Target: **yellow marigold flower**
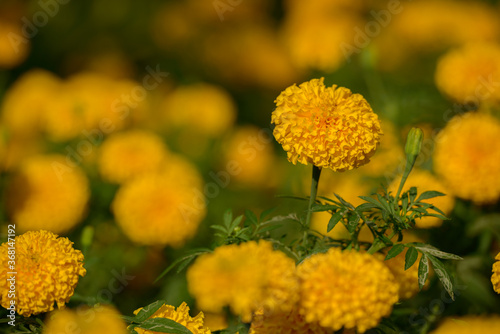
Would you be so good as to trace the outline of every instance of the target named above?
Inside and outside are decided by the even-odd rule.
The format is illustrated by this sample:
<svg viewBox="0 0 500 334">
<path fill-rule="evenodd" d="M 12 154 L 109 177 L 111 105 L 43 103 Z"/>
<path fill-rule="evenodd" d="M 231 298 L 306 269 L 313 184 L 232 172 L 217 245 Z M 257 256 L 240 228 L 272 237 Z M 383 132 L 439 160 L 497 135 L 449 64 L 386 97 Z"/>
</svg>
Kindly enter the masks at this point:
<svg viewBox="0 0 500 334">
<path fill-rule="evenodd" d="M 438 328 L 431 332 L 431 334 L 468 334 L 472 333 L 491 334 L 496 334 L 500 332 L 500 316 L 496 315 L 485 316 L 467 315 L 460 317 L 453 317 L 445 318 L 438 327 Z"/>
<path fill-rule="evenodd" d="M 476 103 L 485 101 L 492 102 L 500 102 L 500 93 L 491 86 L 491 84 L 500 80 L 500 46 L 496 44 L 478 44 L 474 43 L 463 46 L 462 48 L 450 51 L 439 59 L 436 70 L 435 77 L 436 85 L 444 94 L 461 103 Z"/>
<path fill-rule="evenodd" d="M 161 137 L 151 132 L 140 130 L 131 131 L 113 134 L 105 140 L 100 148 L 98 163 L 98 169 L 103 179 L 108 182 L 120 184 L 142 174 L 159 171 L 167 156 L 167 149 Z"/>
<path fill-rule="evenodd" d="M 184 301 L 177 309 L 173 306 L 165 304 L 158 309 L 149 319 L 158 318 L 165 318 L 173 320 L 178 323 L 184 326 L 188 329 L 194 334 L 210 334 L 211 330 L 205 326 L 204 321 L 204 316 L 202 312 L 194 317 L 189 316 L 189 308 Z M 140 334 L 150 334 L 159 333 L 152 331 L 146 330 L 139 328 L 134 329 Z M 136 314 L 143 308 L 140 308 L 133 313 Z"/>
<path fill-rule="evenodd" d="M 226 170 L 230 177 L 230 182 L 235 181 L 248 187 L 256 187 L 269 186 L 276 183 L 274 182 L 278 177 L 275 170 L 276 160 L 272 143 L 272 137 L 270 132 L 251 125 L 246 125 L 235 129 L 225 142 L 222 150 L 223 152 L 222 170 Z"/>
<path fill-rule="evenodd" d="M 497 261 L 493 264 L 493 268 L 492 269 L 493 273 L 491 278 L 492 286 L 493 284 L 493 288 L 499 295 L 500 293 L 500 254 L 499 252 L 495 258 Z"/>
<path fill-rule="evenodd" d="M 266 316 L 262 310 L 257 311 L 254 315 L 250 329 L 249 334 L 267 334 L 271 333 L 288 334 L 327 334 L 331 333 L 331 330 L 323 327 L 316 323 L 308 323 L 303 316 L 299 314 L 298 310 L 295 308 L 286 313 L 277 312 Z"/>
<path fill-rule="evenodd" d="M 402 252 L 395 257 L 388 260 L 384 261 L 384 263 L 389 269 L 394 276 L 399 286 L 398 294 L 400 299 L 409 299 L 416 295 L 420 291 L 418 281 L 418 267 L 421 256 L 420 253 L 416 262 L 413 266 L 406 270 L 404 270 L 405 264 L 405 252 Z M 385 253 L 382 257 L 382 261 L 385 256 Z"/>
<path fill-rule="evenodd" d="M 281 93 L 275 101 L 277 106 L 272 115 L 272 121 L 276 126 L 273 132 L 276 139 L 287 153 L 288 160 L 294 164 L 298 162 L 305 164 L 311 163 L 319 167 L 330 168 L 335 171 L 342 171 L 354 169 L 369 162 L 369 158 L 373 155 L 379 143 L 382 132 L 378 118 L 366 100 L 360 94 L 352 94 L 349 89 L 335 86 L 325 87 L 323 78 L 303 83 L 298 87 L 294 84 Z"/>
<path fill-rule="evenodd" d="M 224 306 L 229 306 L 232 312 L 242 317 L 244 322 L 250 322 L 252 313 L 261 308 L 266 312 L 290 311 L 297 298 L 298 283 L 295 274 L 295 262 L 280 251 L 274 251 L 270 242 L 264 241 L 256 242 L 252 241 L 238 245 L 227 245 L 216 248 L 213 253 L 200 256 L 188 270 L 187 274 L 188 286 L 190 292 L 195 298 L 199 307 L 208 312 L 220 312 Z"/>
<path fill-rule="evenodd" d="M 101 305 L 91 308 L 87 306 L 79 308 L 75 311 L 69 309 L 57 310 L 47 316 L 46 325 L 42 333 L 45 334 L 95 334 L 105 333 L 110 334 L 124 334 L 128 333 L 125 322 L 121 318 L 119 313 L 114 307 L 105 305 Z"/>
<path fill-rule="evenodd" d="M 391 312 L 393 304 L 398 301 L 398 285 L 393 275 L 383 263 L 374 256 L 369 254 L 352 251 L 342 251 L 337 248 L 330 248 L 327 253 L 313 255 L 302 262 L 297 268 L 300 284 L 300 312 L 305 318 L 307 322 L 318 322 L 321 326 L 330 328 L 336 331 L 342 328 L 355 329 L 360 333 L 377 326 L 382 317 L 388 316 Z"/>
<path fill-rule="evenodd" d="M 15 295 L 14 300 L 9 297 L 10 282 L 6 280 L 11 277 L 10 261 L 8 253 L 9 243 L 3 243 L 0 247 L 0 304 L 7 309 L 10 305 L 11 300 L 15 301 L 17 313 L 26 317 L 53 310 L 55 302 L 60 309 L 70 299 L 78 282 L 79 276 L 83 276 L 87 273 L 83 266 L 83 256 L 81 252 L 73 248 L 73 244 L 69 239 L 61 237 L 47 231 L 30 231 L 15 237 L 15 285 Z"/>
<path fill-rule="evenodd" d="M 61 87 L 62 81 L 51 73 L 44 70 L 35 69 L 24 74 L 9 88 L 5 94 L 1 108 L 2 121 L 10 132 L 16 135 L 30 137 L 38 133 L 41 129 L 42 119 L 48 110 L 47 106 L 51 100 L 56 99 L 57 94 Z"/>
<path fill-rule="evenodd" d="M 445 182 L 449 188 L 456 196 L 467 199 L 479 204 L 495 202 L 500 196 L 500 142 L 498 138 L 500 131 L 500 121 L 493 117 L 486 114 L 474 113 L 470 113 L 453 118 L 437 136 L 434 154 L 434 168 L 436 172 Z"/>
<path fill-rule="evenodd" d="M 31 157 L 25 160 L 14 175 L 7 189 L 7 211 L 13 223 L 15 223 L 18 230 L 22 232 L 30 230 L 47 230 L 60 234 L 68 232 L 83 219 L 86 212 L 86 208 L 90 195 L 89 187 L 87 178 L 83 171 L 77 166 L 69 167 L 64 157 L 59 155 L 42 155 Z"/>
<path fill-rule="evenodd" d="M 29 48 L 29 40 L 24 37 L 21 30 L 21 25 L 5 21 L 0 20 L 0 68 L 9 69 L 17 66 L 25 60 L 28 54 Z"/>
<path fill-rule="evenodd" d="M 217 331 L 225 329 L 229 326 L 228 325 L 227 319 L 225 314 L 221 313 L 205 313 L 205 326 L 209 328 L 210 328 L 211 331 Z"/>
<path fill-rule="evenodd" d="M 423 202 L 432 204 L 438 208 L 446 214 L 448 214 L 453 210 L 455 202 L 454 196 L 450 194 L 450 189 L 439 179 L 431 173 L 429 171 L 417 169 L 413 169 L 406 181 L 402 191 L 406 191 L 415 186 L 419 195 L 426 191 L 434 190 L 445 194 L 445 196 L 440 196 L 425 200 Z M 415 221 L 415 226 L 418 228 L 430 228 L 442 226 L 442 220 L 436 217 L 423 217 Z M 401 178 L 397 178 L 389 185 L 388 190 L 392 192 L 394 196 L 398 189 Z M 436 213 L 431 208 L 428 213 Z"/>
<path fill-rule="evenodd" d="M 203 83 L 194 85 L 179 87 L 167 96 L 164 102 L 163 111 L 166 124 L 171 127 L 183 128 L 187 127 L 210 137 L 218 137 L 224 132 L 232 126 L 236 118 L 236 107 L 230 95 L 223 88 L 216 86 Z"/>
<path fill-rule="evenodd" d="M 155 245 L 179 247 L 183 245 L 186 240 L 194 236 L 198 227 L 205 215 L 206 209 L 202 191 L 203 183 L 198 171 L 190 162 L 179 156 L 171 155 L 168 162 L 160 172 L 139 176 L 124 184 L 118 191 L 112 204 L 112 210 L 118 224 L 126 235 L 134 242 L 146 245 Z"/>
</svg>

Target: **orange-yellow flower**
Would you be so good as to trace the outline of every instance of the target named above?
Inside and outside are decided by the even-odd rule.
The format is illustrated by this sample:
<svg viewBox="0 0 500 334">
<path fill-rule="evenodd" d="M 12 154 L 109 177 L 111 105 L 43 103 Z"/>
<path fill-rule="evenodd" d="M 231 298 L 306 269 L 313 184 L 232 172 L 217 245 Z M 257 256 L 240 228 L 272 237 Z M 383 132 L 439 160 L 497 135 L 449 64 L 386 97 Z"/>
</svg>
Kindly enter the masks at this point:
<svg viewBox="0 0 500 334">
<path fill-rule="evenodd" d="M 351 170 L 367 163 L 377 148 L 382 134 L 378 117 L 373 111 L 367 101 L 360 94 L 352 94 L 349 89 L 335 86 L 325 87 L 323 78 L 303 83 L 299 86 L 294 85 L 289 87 L 280 94 L 276 100 L 277 107 L 272 114 L 272 121 L 276 126 L 273 132 L 276 139 L 287 153 L 288 160 L 295 164 L 299 162 L 305 164 L 311 163 L 319 167 L 330 168 L 335 171 Z"/>
<path fill-rule="evenodd" d="M 78 282 L 79 276 L 83 276 L 87 273 L 83 266 L 83 255 L 80 251 L 73 248 L 73 244 L 69 239 L 61 237 L 47 231 L 30 231 L 16 237 L 14 242 L 15 254 L 15 263 L 11 264 L 8 253 L 10 245 L 6 242 L 0 246 L 0 304 L 7 309 L 14 299 L 17 313 L 26 317 L 53 310 L 55 302 L 58 308 L 62 308 L 70 299 Z M 13 299 L 9 296 L 10 282 L 6 279 L 11 277 L 12 269 L 10 265 L 15 265 L 15 295 Z"/>
<path fill-rule="evenodd" d="M 493 273 L 491 278 L 492 286 L 493 284 L 493 288 L 499 295 L 500 293 L 500 254 L 499 252 L 495 258 L 497 261 L 493 264 L 493 268 L 492 269 Z"/>
<path fill-rule="evenodd" d="M 453 317 L 445 318 L 441 323 L 431 334 L 468 334 L 472 333 L 491 334 L 496 334 L 500 332 L 500 316 L 497 315 L 485 316 L 467 315 L 460 317 Z"/>
</svg>

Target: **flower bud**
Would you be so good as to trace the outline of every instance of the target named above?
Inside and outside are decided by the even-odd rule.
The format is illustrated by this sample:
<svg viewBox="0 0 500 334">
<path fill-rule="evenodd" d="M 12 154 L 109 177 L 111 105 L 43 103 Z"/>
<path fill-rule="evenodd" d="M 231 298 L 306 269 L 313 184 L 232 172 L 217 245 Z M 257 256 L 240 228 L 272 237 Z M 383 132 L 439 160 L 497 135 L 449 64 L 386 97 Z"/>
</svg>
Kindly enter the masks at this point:
<svg viewBox="0 0 500 334">
<path fill-rule="evenodd" d="M 405 151 L 408 167 L 412 168 L 421 149 L 423 138 L 423 131 L 419 128 L 412 128 L 408 134 L 406 143 L 405 147 Z"/>
</svg>

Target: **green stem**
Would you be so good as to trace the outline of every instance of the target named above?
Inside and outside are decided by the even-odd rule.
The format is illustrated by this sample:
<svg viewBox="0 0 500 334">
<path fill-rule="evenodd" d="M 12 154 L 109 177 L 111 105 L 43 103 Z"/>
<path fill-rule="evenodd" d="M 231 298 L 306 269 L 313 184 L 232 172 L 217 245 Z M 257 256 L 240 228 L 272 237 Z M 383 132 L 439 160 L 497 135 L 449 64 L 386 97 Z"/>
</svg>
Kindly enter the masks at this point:
<svg viewBox="0 0 500 334">
<path fill-rule="evenodd" d="M 312 177 L 311 188 L 307 214 L 304 228 L 303 245 L 305 245 L 307 241 L 307 237 L 309 232 L 311 219 L 312 215 L 312 207 L 316 199 L 319 180 L 321 173 L 321 168 L 314 165 L 313 164 Z"/>
<path fill-rule="evenodd" d="M 481 235 L 480 237 L 478 250 L 479 254 L 488 254 L 490 250 L 493 237 L 492 232 L 489 230 L 485 230 Z"/>
</svg>

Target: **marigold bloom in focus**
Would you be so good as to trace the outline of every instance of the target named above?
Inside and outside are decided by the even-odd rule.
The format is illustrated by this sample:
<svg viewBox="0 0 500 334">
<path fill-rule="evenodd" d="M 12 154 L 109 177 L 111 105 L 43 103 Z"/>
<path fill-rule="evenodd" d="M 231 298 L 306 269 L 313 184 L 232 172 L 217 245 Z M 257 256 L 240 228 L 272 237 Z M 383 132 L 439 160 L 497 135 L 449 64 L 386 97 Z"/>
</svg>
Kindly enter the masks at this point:
<svg viewBox="0 0 500 334">
<path fill-rule="evenodd" d="M 102 333 L 111 334 L 124 334 L 128 333 L 125 322 L 121 318 L 119 313 L 113 306 L 107 306 L 102 305 L 91 308 L 87 306 L 79 308 L 75 311 L 69 309 L 57 310 L 47 316 L 46 325 L 42 333 L 47 334 L 98 334 Z"/>
<path fill-rule="evenodd" d="M 154 133 L 141 130 L 130 131 L 114 134 L 105 140 L 100 148 L 98 163 L 98 169 L 103 179 L 108 182 L 121 184 L 130 179 L 143 174 L 159 171 L 167 156 L 167 149 L 161 138 Z"/>
<path fill-rule="evenodd" d="M 497 260 L 493 265 L 492 271 L 493 273 L 491 278 L 492 286 L 493 284 L 493 288 L 499 295 L 500 293 L 500 254 L 499 252 L 495 258 Z"/>
<path fill-rule="evenodd" d="M 460 317 L 451 317 L 445 318 L 437 328 L 429 334 L 468 334 L 472 333 L 491 334 L 496 334 L 500 332 L 500 315 L 483 316 L 468 315 Z"/>
<path fill-rule="evenodd" d="M 70 299 L 78 282 L 79 276 L 83 276 L 87 273 L 83 266 L 83 256 L 81 252 L 73 248 L 73 244 L 69 239 L 61 237 L 47 231 L 30 231 L 15 237 L 16 259 L 16 293 L 14 299 L 9 298 L 9 282 L 7 278 L 11 277 L 9 266 L 8 243 L 3 243 L 0 247 L 0 304 L 5 308 L 9 308 L 11 300 L 15 301 L 17 313 L 26 317 L 53 310 L 55 302 L 58 308 L 63 307 Z"/>
<path fill-rule="evenodd" d="M 301 263 L 297 268 L 300 284 L 300 312 L 305 318 L 307 322 L 318 322 L 321 326 L 330 328 L 336 331 L 343 327 L 347 329 L 355 329 L 360 333 L 377 326 L 382 317 L 388 316 L 392 310 L 393 304 L 398 301 L 398 285 L 393 275 L 385 265 L 374 256 L 366 253 L 361 253 L 354 251 L 342 251 L 337 248 L 330 248 L 327 253 L 312 255 Z"/>
<path fill-rule="evenodd" d="M 500 196 L 500 142 L 498 138 L 500 131 L 500 121 L 492 116 L 479 113 L 468 113 L 461 116 L 455 116 L 437 136 L 434 154 L 434 169 L 454 194 L 459 197 L 470 200 L 479 204 L 491 203 L 497 201 Z"/>
<path fill-rule="evenodd" d="M 210 334 L 211 330 L 204 325 L 204 316 L 202 312 L 194 317 L 189 316 L 189 308 L 184 301 L 177 309 L 173 306 L 165 304 L 158 309 L 149 319 L 158 318 L 165 318 L 173 320 L 178 323 L 184 326 L 188 329 L 194 334 Z M 139 328 L 135 328 L 135 331 L 141 334 L 153 334 L 158 332 L 146 330 Z M 133 312 L 137 314 L 142 308 L 141 308 Z"/>
<path fill-rule="evenodd" d="M 449 195 L 450 191 L 443 182 L 431 173 L 429 171 L 417 169 L 413 169 L 406 181 L 402 191 L 407 191 L 412 187 L 416 187 L 418 194 L 422 194 L 423 192 L 432 190 L 434 191 L 438 191 L 445 194 L 445 196 L 440 196 L 425 200 L 423 202 L 431 204 L 435 206 L 446 214 L 448 214 L 453 210 L 455 202 L 453 195 Z M 436 217 L 425 217 L 415 220 L 415 228 L 430 228 L 442 226 L 442 220 Z M 388 190 L 392 192 L 394 196 L 396 194 L 401 178 L 397 178 L 389 185 Z M 429 213 L 438 213 L 430 209 L 429 209 Z"/>
<path fill-rule="evenodd" d="M 500 81 L 500 46 L 496 44 L 478 44 L 474 43 L 463 46 L 462 48 L 450 51 L 439 59 L 436 70 L 435 77 L 436 84 L 440 91 L 458 102 L 463 103 L 500 102 L 500 90 L 492 89 L 490 83 Z"/>
<path fill-rule="evenodd" d="M 251 241 L 238 245 L 227 245 L 216 248 L 213 253 L 201 255 L 187 271 L 188 289 L 195 298 L 200 309 L 210 312 L 220 312 L 224 306 L 229 306 L 233 313 L 242 317 L 244 322 L 250 322 L 252 313 L 261 308 L 266 312 L 290 311 L 298 296 L 297 291 L 298 285 L 295 273 L 295 263 L 282 252 L 273 250 L 271 243 L 264 241 L 257 242 Z"/>
<path fill-rule="evenodd" d="M 180 156 L 170 155 L 168 162 L 161 171 L 136 177 L 123 185 L 118 191 L 112 204 L 112 208 L 116 221 L 123 231 L 132 241 L 140 244 L 179 247 L 183 245 L 185 241 L 195 235 L 198 227 L 206 213 L 205 203 L 199 197 L 202 193 L 203 182 L 199 173 L 191 163 Z"/>
<path fill-rule="evenodd" d="M 261 310 L 255 313 L 250 328 L 249 334 L 267 334 L 271 333 L 290 334 L 327 334 L 332 333 L 330 329 L 323 328 L 316 323 L 310 323 L 306 322 L 304 317 L 299 314 L 297 309 L 293 308 L 292 311 L 285 313 L 274 313 L 266 316 Z"/>
<path fill-rule="evenodd" d="M 373 111 L 367 101 L 360 94 L 352 94 L 349 89 L 335 86 L 325 87 L 323 78 L 303 83 L 298 87 L 294 84 L 281 93 L 275 101 L 277 106 L 272 115 L 272 121 L 276 126 L 273 132 L 276 139 L 287 153 L 288 160 L 294 164 L 298 162 L 305 164 L 311 163 L 319 167 L 330 168 L 335 171 L 342 171 L 354 169 L 367 163 L 377 148 L 382 134 L 378 117 Z"/>
<path fill-rule="evenodd" d="M 22 163 L 19 169 L 14 175 L 7 189 L 7 211 L 12 221 L 21 232 L 32 230 L 47 230 L 59 234 L 68 232 L 83 219 L 90 194 L 87 177 L 79 167 L 68 167 L 65 158 L 59 155 L 47 155 L 45 156 L 34 156 L 27 159 Z"/>
</svg>

